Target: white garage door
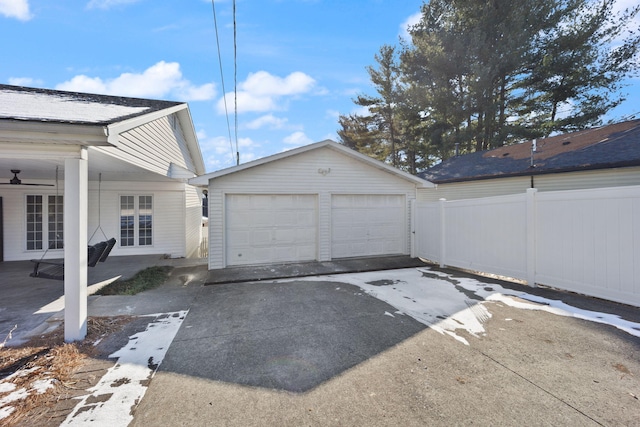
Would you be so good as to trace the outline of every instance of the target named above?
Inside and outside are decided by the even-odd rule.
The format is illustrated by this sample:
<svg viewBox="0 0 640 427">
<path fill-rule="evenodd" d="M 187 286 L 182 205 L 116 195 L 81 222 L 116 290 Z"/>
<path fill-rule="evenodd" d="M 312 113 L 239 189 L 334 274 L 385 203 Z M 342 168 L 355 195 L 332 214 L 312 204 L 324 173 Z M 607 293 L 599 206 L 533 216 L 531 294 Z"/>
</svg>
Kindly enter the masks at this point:
<svg viewBox="0 0 640 427">
<path fill-rule="evenodd" d="M 226 195 L 226 249 L 227 265 L 246 265 L 316 260 L 317 256 L 317 201 L 315 195 Z"/>
<path fill-rule="evenodd" d="M 406 204 L 404 195 L 333 195 L 331 220 L 332 226 L 332 258 L 339 258 L 394 254 L 401 254 L 406 252 Z"/>
</svg>

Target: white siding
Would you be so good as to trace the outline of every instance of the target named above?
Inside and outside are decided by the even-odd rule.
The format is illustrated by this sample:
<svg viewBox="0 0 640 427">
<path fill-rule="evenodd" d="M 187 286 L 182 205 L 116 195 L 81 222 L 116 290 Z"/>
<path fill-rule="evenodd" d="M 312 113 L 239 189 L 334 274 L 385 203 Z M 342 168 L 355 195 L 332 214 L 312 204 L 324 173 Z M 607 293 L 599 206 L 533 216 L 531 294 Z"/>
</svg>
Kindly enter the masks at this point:
<svg viewBox="0 0 640 427">
<path fill-rule="evenodd" d="M 121 134 L 119 140 L 119 147 L 94 147 L 95 150 L 102 151 L 128 163 L 135 165 L 166 177 L 171 163 L 195 172 L 195 167 L 187 146 L 183 132 L 179 125 L 174 129 L 170 116 L 166 116 Z"/>
<path fill-rule="evenodd" d="M 640 167 L 623 168 L 538 175 L 533 178 L 534 187 L 541 191 L 555 191 L 640 185 Z M 449 200 L 454 200 L 478 198 L 525 193 L 527 189 L 531 187 L 531 176 L 523 176 L 452 183 L 438 184 L 436 188 L 428 188 L 418 189 L 418 201 L 436 201 L 442 198 Z"/>
<path fill-rule="evenodd" d="M 185 218 L 184 230 L 185 240 L 185 256 L 190 258 L 195 257 L 200 257 L 199 252 L 202 235 L 202 205 L 201 192 L 194 187 L 189 185 L 185 185 L 184 201 L 185 211 L 184 219 Z"/>
<path fill-rule="evenodd" d="M 209 188 L 210 217 L 209 230 L 209 269 L 225 268 L 224 247 L 224 219 L 220 214 L 225 211 L 224 200 L 225 194 L 317 194 L 319 207 L 318 218 L 318 260 L 325 261 L 330 260 L 331 230 L 331 194 L 393 194 L 405 196 L 407 219 L 410 211 L 409 206 L 410 201 L 415 199 L 415 184 L 327 147 L 317 149 L 210 180 Z M 403 253 L 410 254 L 410 240 L 408 236 Z M 410 236 L 410 219 L 406 223 L 406 235 Z"/>
<path fill-rule="evenodd" d="M 98 183 L 91 182 L 89 188 L 88 237 L 94 236 L 89 243 L 94 243 L 114 236 L 119 242 L 119 195 L 153 195 L 153 245 L 146 247 L 121 247 L 118 243 L 111 253 L 111 256 L 154 254 L 166 254 L 173 257 L 186 257 L 185 240 L 185 214 L 184 183 L 119 182 L 102 182 L 101 193 L 98 198 Z M 4 221 L 4 256 L 6 261 L 37 259 L 41 258 L 45 251 L 27 251 L 25 240 L 25 198 L 27 194 L 56 195 L 56 190 L 52 187 L 21 187 L 17 189 L 0 189 L 0 197 L 3 197 Z M 46 252 L 46 258 L 61 258 L 64 252 L 51 250 Z M 60 182 L 60 188 L 64 188 L 64 183 Z M 100 216 L 98 216 L 98 206 L 100 206 Z M 58 194 L 63 195 L 61 189 Z"/>
</svg>

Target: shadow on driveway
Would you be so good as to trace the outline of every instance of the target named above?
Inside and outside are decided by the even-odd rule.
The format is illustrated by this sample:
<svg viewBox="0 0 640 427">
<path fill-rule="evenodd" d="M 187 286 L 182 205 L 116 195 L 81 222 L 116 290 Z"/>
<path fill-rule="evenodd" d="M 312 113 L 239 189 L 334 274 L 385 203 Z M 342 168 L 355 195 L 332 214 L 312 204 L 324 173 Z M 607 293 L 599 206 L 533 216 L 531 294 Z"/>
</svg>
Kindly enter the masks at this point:
<svg viewBox="0 0 640 427">
<path fill-rule="evenodd" d="M 174 340 L 159 370 L 244 385 L 297 392 L 305 392 L 348 369 L 394 346 L 424 329 L 424 325 L 409 317 L 397 314 L 395 308 L 365 293 L 357 286 L 327 281 L 295 281 L 284 283 L 240 283 L 204 287 Z"/>
</svg>

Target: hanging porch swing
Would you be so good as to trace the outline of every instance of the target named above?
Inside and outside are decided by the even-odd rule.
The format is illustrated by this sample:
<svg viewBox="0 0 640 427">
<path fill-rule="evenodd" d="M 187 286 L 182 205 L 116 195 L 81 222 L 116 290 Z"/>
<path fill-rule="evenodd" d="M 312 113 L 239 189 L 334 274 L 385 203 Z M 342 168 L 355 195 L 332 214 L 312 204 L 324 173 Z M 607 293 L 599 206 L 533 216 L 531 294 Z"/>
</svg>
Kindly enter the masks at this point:
<svg viewBox="0 0 640 427">
<path fill-rule="evenodd" d="M 105 240 L 92 245 L 88 245 L 87 264 L 88 267 L 95 267 L 100 262 L 105 262 L 117 241 L 113 238 L 108 239 L 101 226 L 100 212 L 101 210 L 101 172 L 99 176 L 98 201 L 98 225 L 89 239 L 89 243 L 99 229 L 102 233 Z M 34 269 L 29 275 L 35 278 L 39 278 L 57 280 L 64 280 L 64 261 L 54 260 L 43 260 L 50 248 L 47 247 L 40 260 L 31 260 L 34 264 Z M 56 167 L 56 203 L 59 197 L 58 176 L 58 167 Z M 55 233 L 53 248 L 58 248 L 58 234 Z"/>
</svg>

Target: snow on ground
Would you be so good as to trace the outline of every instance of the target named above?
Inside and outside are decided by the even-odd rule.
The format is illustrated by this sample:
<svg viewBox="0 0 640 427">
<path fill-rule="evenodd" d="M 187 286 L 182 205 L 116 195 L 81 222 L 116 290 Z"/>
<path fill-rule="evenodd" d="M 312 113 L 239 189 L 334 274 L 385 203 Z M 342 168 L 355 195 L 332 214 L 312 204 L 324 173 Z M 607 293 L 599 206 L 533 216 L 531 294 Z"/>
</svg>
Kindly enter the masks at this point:
<svg viewBox="0 0 640 427">
<path fill-rule="evenodd" d="M 27 369 L 20 370 L 4 378 L 0 382 L 0 393 L 10 393 L 0 399 L 0 420 L 9 416 L 15 409 L 11 404 L 14 402 L 25 399 L 30 395 L 34 393 L 41 394 L 45 392 L 48 388 L 53 387 L 53 379 L 49 378 L 34 382 L 29 389 L 25 388 L 16 389 L 16 385 L 10 381 L 15 377 L 19 377 L 26 376 L 40 369 L 38 366 Z"/>
<path fill-rule="evenodd" d="M 544 298 L 521 291 L 511 290 L 496 284 L 485 283 L 477 279 L 456 277 L 427 267 L 395 270 L 321 276 L 283 280 L 283 282 L 296 280 L 333 281 L 351 284 L 359 287 L 368 294 L 390 304 L 398 310 L 392 315 L 405 314 L 441 333 L 446 334 L 467 345 L 468 341 L 456 332 L 463 330 L 476 337 L 485 334 L 483 323 L 491 317 L 486 303 L 500 302 L 516 308 L 546 311 L 553 314 L 577 318 L 610 325 L 620 329 L 632 335 L 640 337 L 640 324 L 627 321 L 615 315 L 579 309 L 561 301 Z M 392 314 L 385 311 L 384 315 Z"/>
<path fill-rule="evenodd" d="M 132 408 L 139 403 L 146 391 L 149 381 L 155 373 L 189 310 L 187 310 L 178 312 L 152 315 L 156 319 L 147 325 L 146 330 L 130 337 L 129 341 L 125 347 L 110 355 L 113 358 L 118 357 L 117 363 L 105 374 L 97 385 L 88 391 L 92 393 L 84 397 L 60 426 L 81 425 L 107 426 L 111 427 L 126 426 L 133 420 Z"/>
</svg>

